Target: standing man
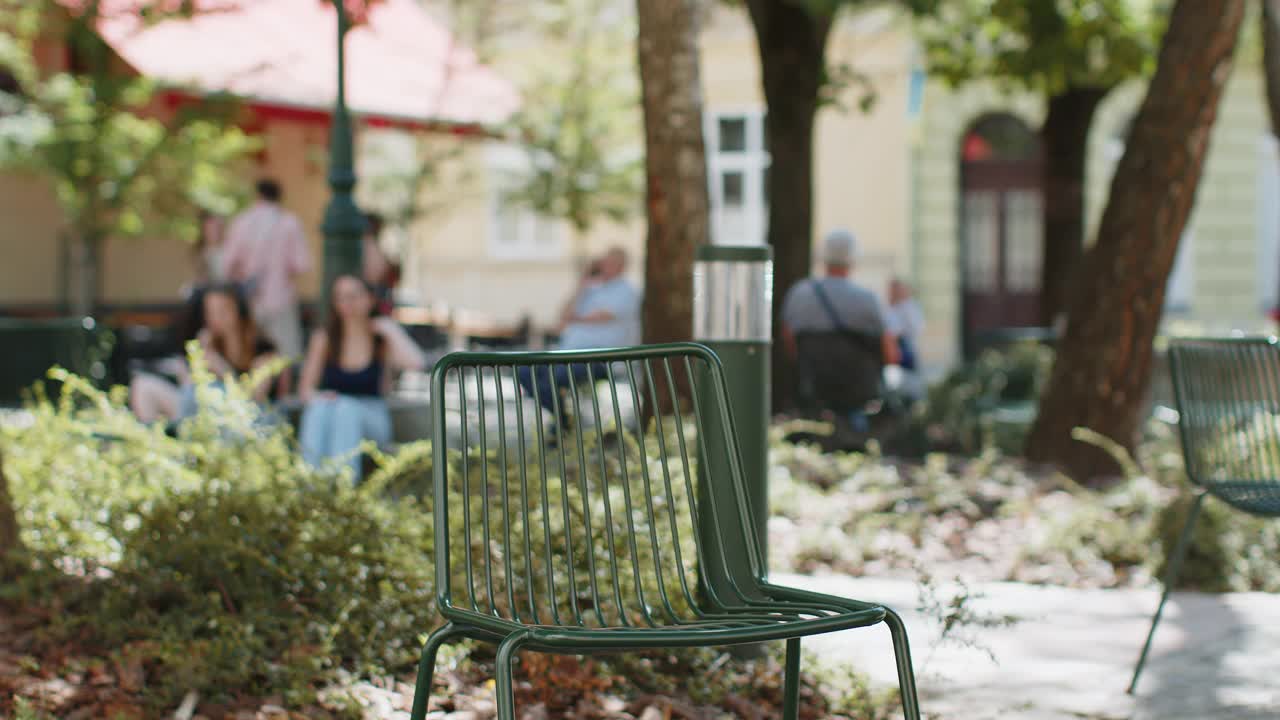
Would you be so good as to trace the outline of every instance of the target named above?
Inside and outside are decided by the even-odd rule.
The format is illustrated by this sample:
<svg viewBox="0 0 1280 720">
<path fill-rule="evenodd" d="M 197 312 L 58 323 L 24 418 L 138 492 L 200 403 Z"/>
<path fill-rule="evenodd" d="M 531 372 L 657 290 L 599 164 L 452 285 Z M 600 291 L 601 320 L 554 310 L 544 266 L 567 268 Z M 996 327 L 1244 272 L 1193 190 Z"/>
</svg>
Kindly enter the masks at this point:
<svg viewBox="0 0 1280 720">
<path fill-rule="evenodd" d="M 854 282 L 851 278 L 857 256 L 856 238 L 849 231 L 837 230 L 825 237 L 823 248 L 824 276 L 801 280 L 787 292 L 783 303 L 781 335 L 787 352 L 798 361 L 799 398 L 813 409 L 829 410 L 848 417 L 854 430 L 865 431 L 867 422 L 863 407 L 879 398 L 883 365 L 898 364 L 900 357 L 898 342 L 890 327 L 884 307 L 874 292 Z"/>
<path fill-rule="evenodd" d="M 300 357 L 302 352 L 302 332 L 296 288 L 297 278 L 311 269 L 310 251 L 302 225 L 296 216 L 281 206 L 282 191 L 278 183 L 270 179 L 262 179 L 256 185 L 258 199 L 254 205 L 234 218 L 228 230 L 225 262 L 227 276 L 244 287 L 249 298 L 255 321 L 265 336 L 272 341 L 283 355 L 293 358 Z"/>
</svg>

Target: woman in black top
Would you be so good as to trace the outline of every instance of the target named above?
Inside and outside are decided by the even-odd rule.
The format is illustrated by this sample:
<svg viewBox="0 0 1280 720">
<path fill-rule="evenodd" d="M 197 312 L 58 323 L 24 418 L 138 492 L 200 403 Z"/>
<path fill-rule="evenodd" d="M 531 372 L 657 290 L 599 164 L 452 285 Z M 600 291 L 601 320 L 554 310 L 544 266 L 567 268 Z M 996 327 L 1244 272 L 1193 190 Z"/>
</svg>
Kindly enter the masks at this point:
<svg viewBox="0 0 1280 720">
<path fill-rule="evenodd" d="M 300 397 L 305 403 L 299 435 L 304 457 L 311 464 L 318 465 L 326 459 L 341 458 L 350 464 L 357 482 L 361 476 L 359 447 L 366 439 L 380 444 L 390 443 L 392 434 L 390 414 L 385 398 L 390 388 L 392 370 L 421 370 L 425 365 L 424 355 L 400 326 L 392 319 L 378 314 L 376 298 L 367 283 L 355 275 L 341 275 L 333 281 L 327 327 L 315 332 L 310 341 L 300 383 Z"/>
</svg>

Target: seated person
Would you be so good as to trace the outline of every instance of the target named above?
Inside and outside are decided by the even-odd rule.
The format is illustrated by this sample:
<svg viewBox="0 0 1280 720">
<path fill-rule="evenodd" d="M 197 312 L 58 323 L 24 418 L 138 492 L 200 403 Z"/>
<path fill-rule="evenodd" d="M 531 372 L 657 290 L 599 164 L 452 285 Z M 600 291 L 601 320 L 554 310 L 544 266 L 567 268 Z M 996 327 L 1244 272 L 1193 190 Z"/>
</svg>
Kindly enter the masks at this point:
<svg viewBox="0 0 1280 720">
<path fill-rule="evenodd" d="M 888 330 L 884 309 L 875 294 L 850 280 L 856 257 L 856 239 L 848 231 L 836 231 L 827 236 L 823 245 L 824 276 L 801 281 L 789 290 L 783 302 L 781 334 L 785 349 L 797 362 L 800 406 L 810 411 L 831 411 L 847 418 L 854 430 L 864 432 L 869 428 L 865 410 L 868 403 L 879 398 L 883 365 L 898 363 L 899 349 L 897 338 Z"/>
<path fill-rule="evenodd" d="M 358 483 L 361 478 L 360 457 L 356 451 L 365 439 L 386 445 L 392 438 L 392 424 L 386 398 L 391 386 L 392 372 L 396 370 L 422 370 L 425 366 L 424 355 L 400 325 L 390 318 L 380 315 L 374 291 L 361 277 L 343 274 L 333 281 L 327 326 L 314 332 L 310 340 L 301 376 L 299 394 L 305 405 L 300 423 L 299 438 L 304 458 L 314 466 L 327 459 L 346 456 Z"/>
<path fill-rule="evenodd" d="M 560 348 L 568 350 L 624 347 L 640 343 L 640 293 L 624 276 L 628 260 L 626 250 L 613 248 L 597 261 L 588 265 L 575 292 L 562 311 L 560 329 Z M 535 397 L 540 405 L 554 415 L 557 404 L 561 406 L 557 421 L 563 425 L 568 407 L 557 397 L 561 390 L 593 378 L 598 380 L 607 377 L 607 369 L 603 363 L 583 363 L 571 365 L 554 365 L 518 368 L 518 380 L 529 396 Z"/>
<path fill-rule="evenodd" d="M 249 303 L 235 285 L 216 285 L 205 290 L 200 297 L 200 313 L 202 325 L 196 337 L 203 350 L 208 369 L 216 376 L 246 373 L 277 357 L 273 345 L 260 335 L 251 315 Z M 196 413 L 196 391 L 184 363 L 181 367 L 179 386 L 158 376 L 144 373 L 134 377 L 130 385 L 130 403 L 132 411 L 144 423 L 181 420 Z M 275 381 L 256 390 L 255 398 L 264 402 L 269 396 L 288 393 L 289 375 L 284 374 Z"/>
</svg>

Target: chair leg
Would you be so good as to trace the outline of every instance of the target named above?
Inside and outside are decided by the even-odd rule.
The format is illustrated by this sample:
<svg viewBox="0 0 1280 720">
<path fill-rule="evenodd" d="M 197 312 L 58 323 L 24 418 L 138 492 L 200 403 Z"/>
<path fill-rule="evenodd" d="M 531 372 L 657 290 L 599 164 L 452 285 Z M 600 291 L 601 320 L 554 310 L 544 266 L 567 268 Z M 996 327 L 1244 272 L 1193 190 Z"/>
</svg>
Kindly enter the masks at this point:
<svg viewBox="0 0 1280 720">
<path fill-rule="evenodd" d="M 436 657 L 440 648 L 446 643 L 462 634 L 452 623 L 447 623 L 431 634 L 426 642 L 422 651 L 411 714 L 411 720 L 423 720 L 427 714 L 434 673 Z"/>
<path fill-rule="evenodd" d="M 898 614 L 892 610 L 886 609 L 885 621 L 890 630 L 894 646 L 901 699 L 905 720 L 920 720 L 921 716 L 907 633 L 903 622 Z"/>
<path fill-rule="evenodd" d="M 508 637 L 499 645 L 495 666 L 498 720 L 515 720 L 515 708 L 512 665 L 515 653 L 523 643 L 527 642 L 527 636 L 520 634 L 515 634 Z"/>
<path fill-rule="evenodd" d="M 799 700 L 800 658 L 801 642 L 799 638 L 787 639 L 786 651 L 785 680 L 783 706 L 783 720 L 799 720 Z"/>
<path fill-rule="evenodd" d="M 1168 565 L 1163 583 L 1164 587 L 1160 601 L 1152 620 L 1150 628 L 1127 691 L 1129 695 L 1133 695 L 1148 656 L 1156 628 L 1162 617 L 1163 611 L 1169 595 L 1173 588 L 1190 544 L 1193 528 L 1207 494 L 1200 492 L 1191 508 Z"/>
</svg>

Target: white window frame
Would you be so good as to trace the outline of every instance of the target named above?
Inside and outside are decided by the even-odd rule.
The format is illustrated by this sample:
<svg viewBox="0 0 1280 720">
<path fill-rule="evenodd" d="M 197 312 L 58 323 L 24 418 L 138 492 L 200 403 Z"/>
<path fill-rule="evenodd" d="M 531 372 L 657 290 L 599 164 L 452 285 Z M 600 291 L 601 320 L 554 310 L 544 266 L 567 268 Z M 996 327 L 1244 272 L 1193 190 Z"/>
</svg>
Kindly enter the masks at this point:
<svg viewBox="0 0 1280 720">
<path fill-rule="evenodd" d="M 771 163 L 764 131 L 765 112 L 758 107 L 709 110 L 704 113 L 704 136 L 707 152 L 708 177 L 711 212 L 711 235 L 713 244 L 765 245 L 768 222 L 768 204 L 765 194 L 765 174 Z M 722 175 L 727 172 L 740 172 L 743 177 L 743 211 L 745 226 L 742 237 L 728 237 L 725 218 Z M 721 152 L 720 147 L 720 120 L 740 118 L 745 121 L 745 148 L 741 151 Z"/>
<path fill-rule="evenodd" d="M 504 210 L 505 193 L 517 186 L 529 172 L 531 160 L 527 150 L 516 145 L 495 143 L 486 148 L 486 163 L 488 198 L 487 254 L 491 259 L 519 261 L 561 261 L 567 256 L 567 245 L 561 221 L 542 215 L 527 207 L 518 206 L 505 209 L 516 214 L 515 238 L 503 237 L 502 215 Z"/>
</svg>

